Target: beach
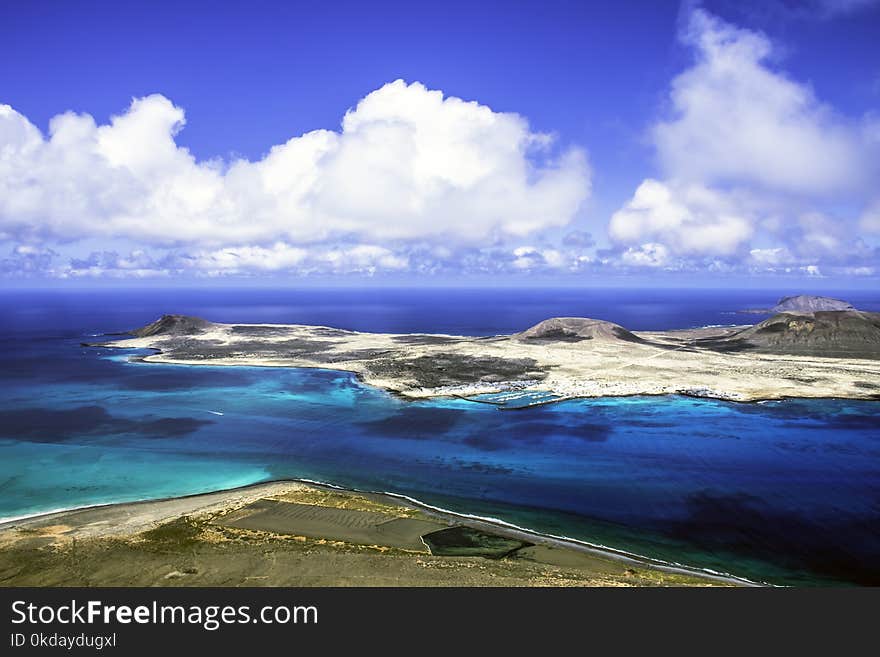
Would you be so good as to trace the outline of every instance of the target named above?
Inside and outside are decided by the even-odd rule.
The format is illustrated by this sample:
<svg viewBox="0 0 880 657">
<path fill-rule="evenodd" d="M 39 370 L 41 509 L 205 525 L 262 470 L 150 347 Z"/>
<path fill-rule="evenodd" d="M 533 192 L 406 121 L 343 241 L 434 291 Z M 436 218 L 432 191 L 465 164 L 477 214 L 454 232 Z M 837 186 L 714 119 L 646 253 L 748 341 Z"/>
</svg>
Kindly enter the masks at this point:
<svg viewBox="0 0 880 657">
<path fill-rule="evenodd" d="M 629 557 L 428 508 L 395 496 L 348 491 L 294 481 L 282 481 L 199 495 L 56 512 L 0 524 L 0 586 L 701 586 L 738 584 L 736 580 L 656 565 Z"/>
</svg>

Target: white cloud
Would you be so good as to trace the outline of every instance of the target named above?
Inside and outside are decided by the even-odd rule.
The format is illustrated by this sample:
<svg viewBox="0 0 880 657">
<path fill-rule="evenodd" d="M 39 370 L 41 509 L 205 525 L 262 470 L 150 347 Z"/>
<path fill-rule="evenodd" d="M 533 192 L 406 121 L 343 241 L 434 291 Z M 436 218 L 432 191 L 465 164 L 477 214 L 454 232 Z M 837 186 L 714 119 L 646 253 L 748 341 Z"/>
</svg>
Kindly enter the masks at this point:
<svg viewBox="0 0 880 657">
<path fill-rule="evenodd" d="M 206 273 L 211 276 L 261 273 L 294 272 L 301 274 L 339 274 L 362 273 L 373 274 L 379 271 L 392 271 L 404 269 L 410 264 L 408 258 L 381 246 L 362 244 L 344 247 L 323 247 L 313 246 L 307 249 L 279 242 L 269 247 L 248 246 L 228 247 L 211 251 L 199 251 L 193 254 L 184 254 L 172 259 L 168 265 L 199 273 Z"/>
<path fill-rule="evenodd" d="M 857 267 L 848 267 L 844 268 L 842 272 L 846 275 L 853 276 L 873 276 L 876 272 L 876 268 L 867 266 L 861 266 Z"/>
<path fill-rule="evenodd" d="M 751 237 L 753 230 L 753 219 L 745 214 L 729 197 L 699 185 L 676 186 L 648 178 L 637 189 L 632 199 L 611 217 L 609 232 L 613 239 L 626 245 L 651 240 L 664 244 L 667 251 L 681 255 L 702 254 L 729 255 L 734 253 Z"/>
<path fill-rule="evenodd" d="M 750 255 L 753 261 L 757 265 L 771 268 L 783 265 L 789 264 L 795 260 L 787 247 L 776 247 L 774 248 L 758 248 L 750 250 Z"/>
<path fill-rule="evenodd" d="M 802 254 L 816 256 L 838 253 L 845 248 L 844 237 L 841 224 L 820 212 L 813 211 L 800 215 L 797 220 L 795 235 L 798 251 Z"/>
<path fill-rule="evenodd" d="M 193 254 L 184 256 L 181 259 L 185 267 L 209 271 L 235 273 L 253 270 L 275 271 L 294 268 L 305 260 L 308 254 L 307 250 L 279 242 L 269 247 L 250 246 L 228 247 L 211 251 L 198 251 Z"/>
<path fill-rule="evenodd" d="M 840 192 L 859 188 L 873 180 L 864 164 L 870 159 L 860 124 L 836 116 L 833 110 L 819 101 L 809 86 L 796 82 L 769 65 L 773 45 L 764 35 L 727 24 L 702 10 L 695 10 L 681 39 L 695 52 L 696 63 L 673 80 L 671 91 L 672 117 L 655 125 L 652 134 L 662 168 L 668 177 L 711 184 L 722 183 L 746 183 L 772 190 L 813 194 Z"/>
<path fill-rule="evenodd" d="M 174 139 L 185 124 L 185 112 L 160 94 L 134 100 L 126 112 L 99 127 L 90 115 L 67 113 L 54 117 L 45 137 L 23 116 L 8 106 L 0 106 L 0 240 L 76 240 L 82 238 L 122 238 L 146 245 L 201 247 L 203 256 L 223 264 L 264 259 L 269 270 L 298 257 L 296 249 L 280 252 L 273 244 L 302 245 L 342 240 L 368 246 L 376 242 L 435 240 L 450 244 L 482 244 L 566 225 L 589 194 L 590 175 L 584 152 L 574 148 L 555 153 L 549 136 L 532 132 L 523 117 L 452 97 L 398 80 L 371 93 L 345 115 L 340 132 L 316 130 L 278 145 L 259 161 L 237 160 L 230 163 L 198 161 Z M 337 256 L 342 261 L 366 257 L 363 251 Z M 401 263 L 385 256 L 382 264 L 395 267 Z"/>
<path fill-rule="evenodd" d="M 548 271 L 583 266 L 590 258 L 548 246 L 521 247 L 522 238 L 567 226 L 590 191 L 590 170 L 581 148 L 558 149 L 552 136 L 531 131 L 525 118 L 426 89 L 422 84 L 395 81 L 368 95 L 344 115 L 340 131 L 317 130 L 276 145 L 261 160 L 198 161 L 175 141 L 186 120 L 183 110 L 159 94 L 134 100 L 126 112 L 99 126 L 92 117 L 68 112 L 52 119 L 46 136 L 12 108 L 0 105 L 0 241 L 59 244 L 79 255 L 86 244 L 138 245 L 127 257 L 109 249 L 81 255 L 39 260 L 46 275 L 64 277 L 315 275 L 415 272 L 432 273 Z M 588 233 L 571 233 L 581 249 L 591 242 Z M 5 273 L 15 272 L 15 256 Z"/>
<path fill-rule="evenodd" d="M 564 253 L 556 249 L 550 248 L 540 248 L 532 246 L 521 246 L 514 249 L 512 253 L 513 257 L 511 264 L 514 269 L 526 271 L 541 268 L 561 269 L 574 263 Z"/>
<path fill-rule="evenodd" d="M 662 267 L 668 264 L 670 259 L 667 247 L 662 244 L 656 243 L 647 243 L 634 248 L 632 247 L 623 252 L 621 256 L 621 262 L 625 265 L 639 267 Z"/>
<path fill-rule="evenodd" d="M 319 263 L 327 263 L 331 272 L 344 274 L 349 273 L 365 273 L 372 274 L 380 270 L 400 270 L 408 267 L 409 261 L 405 255 L 396 254 L 390 250 L 381 246 L 361 244 L 350 248 L 336 248 L 322 253 L 318 253 L 315 259 Z M 326 268 L 318 266 L 319 270 Z"/>
<path fill-rule="evenodd" d="M 135 278 L 140 279 L 162 277 L 168 277 L 171 273 L 166 267 L 164 262 L 157 262 L 151 255 L 140 249 L 136 249 L 127 256 L 122 256 L 115 251 L 104 251 L 94 252 L 83 258 L 71 258 L 64 264 L 58 264 L 41 273 L 57 278 L 68 279 L 97 278 Z"/>
<path fill-rule="evenodd" d="M 875 193 L 874 184 L 880 173 L 880 143 L 876 115 L 848 119 L 818 100 L 810 86 L 797 82 L 771 66 L 773 47 L 766 35 L 732 26 L 698 8 L 692 12 L 680 39 L 694 54 L 694 63 L 671 81 L 669 115 L 653 124 L 649 135 L 663 176 L 644 180 L 623 207 L 612 215 L 608 230 L 623 264 L 677 265 L 712 262 L 727 269 L 736 263 L 750 269 L 798 269 L 815 276 L 819 263 L 839 263 L 843 257 L 866 260 L 876 256 L 859 236 L 858 230 L 880 232 L 880 209 L 866 209 L 859 228 L 851 214 L 840 216 L 839 207 L 863 203 Z"/>
<path fill-rule="evenodd" d="M 54 250 L 30 245 L 16 245 L 8 256 L 0 261 L 0 274 L 7 276 L 27 277 L 34 276 L 41 276 L 51 270 L 54 258 L 58 255 Z"/>
</svg>

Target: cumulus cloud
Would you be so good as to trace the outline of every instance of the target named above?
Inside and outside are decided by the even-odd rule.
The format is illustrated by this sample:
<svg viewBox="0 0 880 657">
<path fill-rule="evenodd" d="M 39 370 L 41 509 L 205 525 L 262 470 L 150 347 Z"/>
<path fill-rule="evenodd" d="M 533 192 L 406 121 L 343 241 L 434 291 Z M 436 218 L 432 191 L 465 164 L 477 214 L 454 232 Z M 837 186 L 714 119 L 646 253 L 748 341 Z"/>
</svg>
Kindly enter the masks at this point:
<svg viewBox="0 0 880 657">
<path fill-rule="evenodd" d="M 674 186 L 649 178 L 639 186 L 631 200 L 612 216 L 609 229 L 612 238 L 623 243 L 636 243 L 646 240 L 656 240 L 666 245 L 669 252 L 680 254 L 708 254 L 729 255 L 734 253 L 752 236 L 753 220 L 727 196 L 700 185 Z"/>
<path fill-rule="evenodd" d="M 93 252 L 85 257 L 72 257 L 66 263 L 57 265 L 51 272 L 53 276 L 64 279 L 113 278 L 120 279 L 129 278 L 140 279 L 162 277 L 169 277 L 172 271 L 168 269 L 169 257 L 157 260 L 141 249 L 137 249 L 127 255 L 121 255 L 115 251 L 101 251 Z"/>
<path fill-rule="evenodd" d="M 769 59 L 773 49 L 770 40 L 762 34 L 732 26 L 701 10 L 695 10 L 681 39 L 694 51 L 696 63 L 673 80 L 670 96 L 672 117 L 653 126 L 652 135 L 663 170 L 670 177 L 707 183 L 747 183 L 776 190 L 812 194 L 845 191 L 864 185 L 871 179 L 863 164 L 868 159 L 861 125 L 836 116 L 832 109 L 819 101 L 809 86 L 797 82 L 771 67 Z"/>
<path fill-rule="evenodd" d="M 590 175 L 585 153 L 578 148 L 555 149 L 553 137 L 532 131 L 523 116 L 505 113 L 398 80 L 371 93 L 345 114 L 339 131 L 315 130 L 275 146 L 261 160 L 199 161 L 174 139 L 186 122 L 184 110 L 159 94 L 133 100 L 127 111 L 101 126 L 91 116 L 69 112 L 52 118 L 47 136 L 11 107 L 0 105 L 0 239 L 31 242 L 77 240 L 83 238 L 125 238 L 144 245 L 197 247 L 196 261 L 206 260 L 222 269 L 247 262 L 270 270 L 305 259 L 301 246 L 347 240 L 356 250 L 324 252 L 326 263 L 374 261 L 395 268 L 401 261 L 372 250 L 375 243 L 440 240 L 457 246 L 516 238 L 567 224 L 590 192 Z"/>
<path fill-rule="evenodd" d="M 49 248 L 42 248 L 29 245 L 19 245 L 11 249 L 9 256 L 0 260 L 0 273 L 7 275 L 12 274 L 17 276 L 28 277 L 36 275 L 42 275 L 51 270 L 54 258 L 58 255 L 55 251 Z"/>
<path fill-rule="evenodd" d="M 834 216 L 819 209 L 837 203 L 866 202 L 880 173 L 880 150 L 876 117 L 846 118 L 819 100 L 809 85 L 795 81 L 773 66 L 773 44 L 765 35 L 728 24 L 699 8 L 691 12 L 680 41 L 693 52 L 694 63 L 672 80 L 667 111 L 648 131 L 663 176 L 645 179 L 625 205 L 612 215 L 608 230 L 623 264 L 669 268 L 683 260 L 739 263 L 748 267 L 793 267 L 797 262 L 807 274 L 816 275 L 818 259 L 839 260 L 842 253 L 861 258 L 868 250 L 860 243 L 855 218 Z M 861 218 L 861 229 L 867 231 L 880 222 L 870 208 Z"/>
<path fill-rule="evenodd" d="M 513 256 L 512 266 L 516 269 L 523 270 L 532 270 L 538 268 L 546 267 L 556 269 L 565 267 L 568 263 L 566 256 L 561 251 L 550 248 L 539 248 L 532 246 L 522 246 L 514 249 L 512 254 Z"/>
<path fill-rule="evenodd" d="M 760 267 L 773 268 L 790 264 L 794 262 L 795 258 L 787 247 L 774 247 L 772 248 L 756 248 L 750 250 L 750 254 L 753 264 Z"/>
<path fill-rule="evenodd" d="M 663 244 L 655 243 L 647 243 L 636 247 L 631 247 L 627 249 L 622 253 L 621 260 L 624 265 L 639 267 L 662 267 L 668 264 L 669 260 L 669 250 Z"/>
</svg>

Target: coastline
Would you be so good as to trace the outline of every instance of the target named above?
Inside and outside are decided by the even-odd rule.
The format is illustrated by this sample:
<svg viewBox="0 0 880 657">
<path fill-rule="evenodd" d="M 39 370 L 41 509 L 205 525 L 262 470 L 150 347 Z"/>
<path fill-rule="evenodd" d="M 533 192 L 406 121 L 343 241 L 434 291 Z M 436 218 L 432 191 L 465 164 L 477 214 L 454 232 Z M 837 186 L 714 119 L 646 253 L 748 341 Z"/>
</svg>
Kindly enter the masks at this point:
<svg viewBox="0 0 880 657">
<path fill-rule="evenodd" d="M 151 365 L 168 365 L 184 367 L 247 367 L 273 369 L 302 369 L 345 373 L 350 375 L 361 385 L 384 392 L 404 401 L 414 401 L 436 399 L 454 399 L 496 407 L 500 410 L 524 410 L 540 406 L 584 399 L 591 399 L 645 397 L 684 397 L 747 405 L 802 400 L 844 400 L 866 402 L 880 402 L 880 393 L 866 396 L 840 395 L 783 395 L 737 399 L 728 396 L 705 394 L 694 391 L 630 392 L 618 394 L 584 395 L 563 396 L 539 401 L 520 406 L 508 407 L 501 403 L 475 398 L 483 394 L 502 393 L 508 390 L 492 391 L 470 395 L 453 392 L 441 392 L 417 396 L 382 386 L 368 380 L 359 370 L 321 365 L 298 365 L 277 363 L 211 362 L 188 361 L 165 358 L 149 360 L 153 356 L 161 356 L 162 350 L 156 347 L 131 347 L 109 343 L 84 344 L 89 347 L 125 350 L 130 349 L 150 349 L 156 353 L 150 355 L 129 357 L 129 362 Z"/>
<path fill-rule="evenodd" d="M 204 322 L 180 334 L 173 325 L 152 333 L 83 344 L 88 347 L 146 349 L 152 352 L 132 359 L 143 363 L 202 366 L 292 367 L 351 372 L 360 382 L 410 400 L 447 397 L 472 398 L 477 396 L 513 392 L 536 398 L 524 407 L 556 401 L 586 398 L 679 395 L 739 402 L 752 402 L 799 398 L 880 399 L 880 362 L 877 358 L 732 350 L 707 349 L 706 342 L 721 340 L 742 329 L 742 325 L 627 333 L 620 338 L 614 325 L 597 321 L 596 334 L 579 339 L 531 337 L 529 331 L 505 336 L 477 337 L 417 333 L 411 334 L 364 333 L 323 326 L 266 324 L 216 324 Z M 161 322 L 197 321 L 192 319 L 166 316 Z"/>
<path fill-rule="evenodd" d="M 130 361 L 149 364 L 165 364 L 190 367 L 205 366 L 314 369 L 332 372 L 344 372 L 360 385 L 373 388 L 407 401 L 445 397 L 492 405 L 502 410 L 522 410 L 541 405 L 577 399 L 680 396 L 746 404 L 756 404 L 801 399 L 854 399 L 875 401 L 879 397 L 858 389 L 858 395 L 829 394 L 801 384 L 796 394 L 782 394 L 737 398 L 698 389 L 643 391 L 550 397 L 520 406 L 509 406 L 486 399 L 481 399 L 446 388 L 407 390 L 371 376 L 363 367 L 364 361 L 313 362 L 303 358 L 273 359 L 254 356 L 216 358 L 209 350 L 218 343 L 218 325 L 212 325 L 212 332 L 206 338 L 203 359 L 183 359 L 175 357 L 176 337 L 133 338 L 83 346 L 128 349 L 142 349 L 151 352 L 129 356 Z M 367 491 L 343 488 L 330 483 L 301 479 L 284 479 L 335 490 L 384 496 L 445 518 L 475 525 L 514 537 L 572 549 L 666 572 L 708 578 L 719 583 L 752 586 L 770 585 L 716 570 L 693 567 L 675 560 L 666 561 L 612 547 L 566 536 L 544 533 L 495 518 L 453 511 L 431 505 L 420 500 L 388 491 Z M 311 337 L 309 332 L 320 331 L 322 339 L 338 329 L 293 325 L 219 325 L 219 330 L 226 339 L 237 332 L 245 332 L 252 337 L 255 327 L 283 332 L 284 339 Z M 420 339 L 439 338 L 472 343 L 478 349 L 493 345 L 496 349 L 510 342 L 510 337 L 470 338 L 463 336 L 411 334 Z M 547 386 L 530 385 L 524 381 L 502 381 L 485 392 L 501 389 L 501 395 L 544 392 Z M 583 345 L 562 344 L 569 350 L 597 349 L 619 356 L 621 348 L 644 348 L 639 345 L 591 342 Z M 756 357 L 746 356 L 747 361 L 801 363 L 804 359 L 796 356 L 760 354 Z M 809 362 L 819 361 L 822 366 L 845 369 L 850 360 L 837 358 L 810 358 Z M 387 340 L 402 337 L 394 334 L 360 334 L 346 330 L 345 339 L 361 335 L 369 339 Z M 198 334 L 184 338 L 194 354 L 203 349 L 201 341 L 204 336 Z M 709 326 L 683 330 L 701 334 L 719 329 L 730 330 L 730 326 L 718 327 Z M 655 341 L 657 335 L 668 336 L 679 332 L 642 332 Z M 873 371 L 880 363 L 860 360 L 859 364 Z M 645 358 L 650 361 L 658 356 L 665 357 L 663 351 L 653 351 Z M 743 358 L 736 355 L 725 355 L 731 362 Z M 234 337 L 222 346 L 237 345 Z M 678 355 L 681 347 L 665 350 Z M 265 344 L 271 346 L 274 340 L 267 340 Z M 561 345 L 550 345 L 551 350 Z"/>
<path fill-rule="evenodd" d="M 349 374 L 356 383 L 408 400 L 446 397 L 490 404 L 507 411 L 581 398 L 655 397 L 678 395 L 729 402 L 754 403 L 804 398 L 877 399 L 863 387 L 857 396 L 824 394 L 800 379 L 797 392 L 813 394 L 779 394 L 769 397 L 736 398 L 711 389 L 697 388 L 646 391 L 639 388 L 645 371 L 655 377 L 683 357 L 691 366 L 706 355 L 704 351 L 673 343 L 682 332 L 641 332 L 635 341 L 592 339 L 578 344 L 567 340 L 528 342 L 518 335 L 483 338 L 425 334 L 363 334 L 324 327 L 293 325 L 212 325 L 203 332 L 119 339 L 116 335 L 112 341 L 81 346 L 145 350 L 125 357 L 110 356 L 114 360 L 154 364 L 318 369 Z M 256 495 L 274 485 L 300 484 L 316 489 L 379 499 L 389 505 L 414 509 L 424 516 L 448 525 L 455 524 L 513 540 L 667 574 L 727 585 L 761 586 L 770 585 L 727 573 L 677 562 L 675 553 L 667 561 L 564 535 L 545 533 L 494 517 L 447 509 L 392 491 L 352 489 L 321 481 L 285 478 L 177 496 L 85 505 L 0 519 L 0 533 L 62 524 L 83 514 L 130 514 L 149 518 L 152 509 L 165 504 L 181 506 L 176 513 L 161 519 L 167 523 L 186 520 L 188 500 L 196 504 L 195 511 L 204 512 L 203 503 L 216 499 L 226 513 L 231 500 Z M 414 387 L 403 376 L 379 378 L 371 367 L 376 361 L 421 358 L 450 358 L 452 348 L 463 360 L 474 359 L 491 371 L 505 366 L 505 358 L 526 372 L 542 367 L 553 378 L 535 379 L 505 379 L 454 386 Z M 620 390 L 556 396 L 552 385 L 596 362 L 607 365 L 604 375 L 635 382 L 637 390 Z M 835 368 L 848 376 L 850 360 L 835 358 L 803 358 L 790 355 L 714 355 L 707 356 L 733 362 L 791 364 Z M 878 361 L 859 361 L 854 363 L 872 376 L 880 370 Z M 575 369 L 555 374 L 561 355 L 575 361 Z M 702 327 L 683 331 L 692 337 L 731 327 Z M 119 540 L 121 536 L 112 532 L 101 534 L 102 539 Z M 341 356 L 322 360 L 314 355 L 326 352 Z M 193 358 L 180 358 L 180 348 L 189 349 Z M 265 349 L 276 355 L 285 349 L 282 359 L 260 352 Z M 675 370 L 682 376 L 690 374 L 686 367 Z M 307 352 L 295 352 L 306 343 Z M 473 395 L 491 392 L 481 399 Z M 453 360 L 453 370 L 461 365 Z"/>
<path fill-rule="evenodd" d="M 285 478 L 214 491 L 162 498 L 115 503 L 105 503 L 39 513 L 20 518 L 0 520 L 0 538 L 11 532 L 28 532 L 40 527 L 68 526 L 68 522 L 77 515 L 96 511 L 105 514 L 122 513 L 134 528 L 108 531 L 104 527 L 91 537 L 116 538 L 146 531 L 150 528 L 179 520 L 195 513 L 204 513 L 239 506 L 244 502 L 250 503 L 272 493 L 278 486 L 297 485 L 316 490 L 355 496 L 364 496 L 412 509 L 430 519 L 450 525 L 463 526 L 559 551 L 633 567 L 710 583 L 740 586 L 764 586 L 769 585 L 725 573 L 690 567 L 684 564 L 669 563 L 632 553 L 563 536 L 542 533 L 498 519 L 457 512 L 431 505 L 409 496 L 386 491 L 367 491 L 344 488 L 333 484 L 305 479 Z M 150 512 L 167 504 L 181 505 L 183 509 L 157 520 Z M 0 546 L 0 557 L 4 550 Z"/>
</svg>

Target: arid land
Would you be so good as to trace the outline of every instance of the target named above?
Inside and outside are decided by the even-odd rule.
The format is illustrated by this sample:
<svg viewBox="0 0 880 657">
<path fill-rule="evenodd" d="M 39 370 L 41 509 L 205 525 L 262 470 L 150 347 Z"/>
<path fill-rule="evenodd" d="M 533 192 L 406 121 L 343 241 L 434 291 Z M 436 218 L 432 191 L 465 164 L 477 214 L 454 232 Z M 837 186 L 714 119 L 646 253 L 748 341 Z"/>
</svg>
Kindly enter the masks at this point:
<svg viewBox="0 0 880 657">
<path fill-rule="evenodd" d="M 552 318 L 518 334 L 488 337 L 472 337 L 432 334 L 399 334 L 367 333 L 309 325 L 243 325 L 219 324 L 185 316 L 167 315 L 150 325 L 100 346 L 155 349 L 144 361 L 162 363 L 326 368 L 354 372 L 363 382 L 413 399 L 440 396 L 471 396 L 488 393 L 546 396 L 556 399 L 608 396 L 684 394 L 744 402 L 802 397 L 832 397 L 880 400 L 880 314 L 850 311 L 795 314 L 781 313 L 755 326 L 720 327 L 664 331 L 632 332 L 610 322 L 579 318 Z"/>
<path fill-rule="evenodd" d="M 253 485 L 240 489 L 155 501 L 111 505 L 54 513 L 0 524 L 0 586 L 703 586 L 735 583 L 727 580 L 661 568 L 642 562 L 487 523 L 424 509 L 387 495 L 353 493 L 289 481 Z"/>
</svg>

